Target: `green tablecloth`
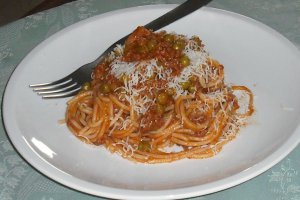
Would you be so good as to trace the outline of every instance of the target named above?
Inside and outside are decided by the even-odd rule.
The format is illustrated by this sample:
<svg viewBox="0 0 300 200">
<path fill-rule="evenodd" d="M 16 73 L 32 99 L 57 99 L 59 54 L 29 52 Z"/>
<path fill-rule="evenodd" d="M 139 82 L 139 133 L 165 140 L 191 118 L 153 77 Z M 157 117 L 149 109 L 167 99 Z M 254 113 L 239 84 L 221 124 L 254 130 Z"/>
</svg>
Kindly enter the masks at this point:
<svg viewBox="0 0 300 200">
<path fill-rule="evenodd" d="M 122 8 L 143 5 L 161 3 L 179 3 L 184 2 L 181 0 L 108 0 L 80 0 L 43 12 L 36 14 L 14 22 L 0 28 L 0 93 L 2 98 L 4 89 L 11 73 L 23 57 L 40 42 L 61 29 L 83 19 L 109 11 Z M 76 191 L 61 185 L 55 182 L 41 174 L 25 162 L 14 149 L 8 139 L 2 123 L 0 125 L 0 200 L 17 200 L 22 199 L 29 200 L 33 200 L 37 199 L 42 200 L 79 199 L 104 199 Z M 244 199 L 283 200 L 300 200 L 300 153 L 300 145 L 282 161 L 272 168 L 259 176 L 235 187 L 219 192 L 200 197 L 192 198 L 197 199 L 213 200 L 217 199 L 236 200 Z M 300 0 L 215 0 L 208 5 L 209 6 L 231 11 L 248 16 L 264 23 L 278 31 L 290 40 L 298 47 L 300 47 Z"/>
</svg>

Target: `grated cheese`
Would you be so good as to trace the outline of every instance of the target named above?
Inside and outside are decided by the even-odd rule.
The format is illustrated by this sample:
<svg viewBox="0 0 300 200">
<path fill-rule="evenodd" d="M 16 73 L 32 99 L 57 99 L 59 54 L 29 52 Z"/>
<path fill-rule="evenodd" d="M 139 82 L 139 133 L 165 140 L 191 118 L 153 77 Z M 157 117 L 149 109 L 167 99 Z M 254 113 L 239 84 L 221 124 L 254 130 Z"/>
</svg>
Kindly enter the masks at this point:
<svg viewBox="0 0 300 200">
<path fill-rule="evenodd" d="M 120 45 L 116 46 L 115 53 L 110 54 L 111 63 L 110 65 L 111 69 L 109 73 L 119 79 L 125 74 L 127 78 L 124 81 L 124 87 L 121 87 L 126 91 L 124 97 L 130 104 L 138 115 L 141 114 L 145 114 L 151 105 L 155 104 L 155 99 L 151 99 L 145 95 L 141 96 L 141 92 L 147 92 L 152 93 L 153 87 L 143 87 L 151 77 L 157 80 L 163 80 L 167 81 L 167 87 L 172 89 L 176 92 L 175 99 L 182 95 L 187 95 L 188 91 L 183 89 L 181 84 L 188 81 L 193 76 L 197 76 L 202 86 L 205 85 L 211 80 L 216 80 L 218 76 L 217 70 L 211 68 L 207 63 L 209 56 L 207 52 L 193 40 L 189 39 L 184 36 L 179 36 L 188 41 L 183 51 L 183 52 L 190 60 L 190 64 L 184 68 L 182 70 L 178 76 L 172 75 L 172 69 L 165 69 L 161 66 L 157 64 L 157 60 L 153 59 L 139 62 L 126 62 L 121 59 L 124 52 L 124 46 Z M 223 102 L 221 98 L 219 102 Z"/>
</svg>

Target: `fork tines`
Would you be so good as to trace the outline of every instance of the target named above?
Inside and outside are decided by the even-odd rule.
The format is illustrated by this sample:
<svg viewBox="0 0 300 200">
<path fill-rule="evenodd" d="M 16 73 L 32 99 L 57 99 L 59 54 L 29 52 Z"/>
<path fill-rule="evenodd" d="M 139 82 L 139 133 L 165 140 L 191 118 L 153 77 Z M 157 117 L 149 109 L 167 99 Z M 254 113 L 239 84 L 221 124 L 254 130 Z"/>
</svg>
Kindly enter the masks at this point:
<svg viewBox="0 0 300 200">
<path fill-rule="evenodd" d="M 41 98 L 61 98 L 73 96 L 78 93 L 78 92 L 81 88 L 81 85 L 76 82 L 71 79 L 73 78 L 65 78 L 60 80 L 48 83 L 32 84 L 28 86 L 34 89 L 32 90 L 43 97 Z"/>
</svg>

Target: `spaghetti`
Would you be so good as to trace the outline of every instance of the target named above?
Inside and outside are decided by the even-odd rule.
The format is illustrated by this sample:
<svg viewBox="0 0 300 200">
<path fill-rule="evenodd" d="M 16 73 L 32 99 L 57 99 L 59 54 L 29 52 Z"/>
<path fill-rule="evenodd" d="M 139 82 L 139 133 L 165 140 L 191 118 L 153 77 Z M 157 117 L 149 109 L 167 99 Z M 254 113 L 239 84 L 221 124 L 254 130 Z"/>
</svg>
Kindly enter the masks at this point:
<svg viewBox="0 0 300 200">
<path fill-rule="evenodd" d="M 217 61 L 211 58 L 205 50 L 202 42 L 197 36 L 189 37 L 163 31 L 156 33 L 139 26 L 128 38 L 123 46 L 119 45 L 95 68 L 92 74 L 92 81 L 83 85 L 82 91 L 68 102 L 66 114 L 66 122 L 68 127 L 78 138 L 87 143 L 98 145 L 103 145 L 112 152 L 118 153 L 125 158 L 136 162 L 149 163 L 164 163 L 186 158 L 205 158 L 213 156 L 220 151 L 225 144 L 234 138 L 245 121 L 253 112 L 253 94 L 246 86 L 229 86 L 224 83 L 224 67 Z M 247 99 L 246 108 L 241 111 L 240 106 L 241 102 L 235 93 L 241 93 Z"/>
</svg>

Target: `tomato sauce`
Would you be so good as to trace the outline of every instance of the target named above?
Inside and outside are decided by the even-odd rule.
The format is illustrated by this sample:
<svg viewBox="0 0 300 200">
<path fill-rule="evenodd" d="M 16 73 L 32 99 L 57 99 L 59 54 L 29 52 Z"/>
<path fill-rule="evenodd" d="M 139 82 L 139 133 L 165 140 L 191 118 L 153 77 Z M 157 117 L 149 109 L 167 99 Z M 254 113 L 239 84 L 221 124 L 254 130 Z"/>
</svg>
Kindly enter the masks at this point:
<svg viewBox="0 0 300 200">
<path fill-rule="evenodd" d="M 186 41 L 182 38 L 171 34 L 167 34 L 164 32 L 155 33 L 148 30 L 143 27 L 138 27 L 128 38 L 125 43 L 124 57 L 124 61 L 130 62 L 137 61 L 148 60 L 156 58 L 159 64 L 168 69 L 170 68 L 175 75 L 179 74 L 182 69 L 186 65 L 181 61 L 184 56 L 183 51 L 186 44 Z"/>
<path fill-rule="evenodd" d="M 184 53 L 184 50 L 187 43 L 186 39 L 182 36 L 174 34 L 169 34 L 164 31 L 157 33 L 155 33 L 143 27 L 138 27 L 126 40 L 123 54 L 121 59 L 125 62 L 136 62 L 155 59 L 158 66 L 162 66 L 164 70 L 169 70 L 171 72 L 171 76 L 179 75 L 183 68 L 189 65 L 189 60 Z M 146 132 L 157 129 L 165 124 L 164 116 L 166 107 L 175 103 L 171 93 L 169 94 L 167 86 L 168 81 L 163 79 L 149 78 L 146 82 L 140 83 L 132 87 L 138 90 L 145 87 L 152 89 L 150 90 L 143 90 L 138 94 L 141 96 L 146 96 L 150 99 L 157 99 L 153 104 L 149 104 L 144 106 L 150 106 L 146 113 L 138 117 L 141 124 L 140 132 Z M 104 95 L 115 91 L 116 88 L 124 86 L 124 79 L 125 77 L 117 78 L 110 73 L 111 68 L 110 66 L 112 61 L 108 59 L 98 65 L 93 72 L 93 77 L 92 86 L 99 85 L 100 90 Z M 159 94 L 162 98 L 158 98 Z"/>
</svg>

